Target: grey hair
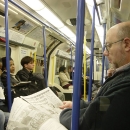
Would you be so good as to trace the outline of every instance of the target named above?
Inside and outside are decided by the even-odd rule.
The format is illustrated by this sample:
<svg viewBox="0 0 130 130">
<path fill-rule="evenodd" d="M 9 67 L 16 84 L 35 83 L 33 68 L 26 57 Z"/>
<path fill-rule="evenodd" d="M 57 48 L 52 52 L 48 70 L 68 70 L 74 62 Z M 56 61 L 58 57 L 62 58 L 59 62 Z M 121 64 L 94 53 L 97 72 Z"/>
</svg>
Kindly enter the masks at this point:
<svg viewBox="0 0 130 130">
<path fill-rule="evenodd" d="M 119 39 L 123 38 L 122 39 L 126 37 L 129 37 L 130 39 L 130 25 L 124 25 L 126 26 L 119 27 L 117 35 L 117 38 Z"/>
</svg>

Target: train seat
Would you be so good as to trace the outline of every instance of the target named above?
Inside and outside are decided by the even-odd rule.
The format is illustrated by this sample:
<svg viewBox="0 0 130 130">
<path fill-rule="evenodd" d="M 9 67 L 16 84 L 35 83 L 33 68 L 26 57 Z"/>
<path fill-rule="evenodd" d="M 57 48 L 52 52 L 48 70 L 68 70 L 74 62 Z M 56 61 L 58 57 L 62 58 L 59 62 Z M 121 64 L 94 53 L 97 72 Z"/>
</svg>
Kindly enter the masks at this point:
<svg viewBox="0 0 130 130">
<path fill-rule="evenodd" d="M 54 84 L 54 86 L 58 89 L 63 93 L 73 93 L 73 86 L 70 86 L 69 89 L 65 89 L 61 87 L 60 78 L 59 80 L 59 75 L 55 75 Z"/>
</svg>

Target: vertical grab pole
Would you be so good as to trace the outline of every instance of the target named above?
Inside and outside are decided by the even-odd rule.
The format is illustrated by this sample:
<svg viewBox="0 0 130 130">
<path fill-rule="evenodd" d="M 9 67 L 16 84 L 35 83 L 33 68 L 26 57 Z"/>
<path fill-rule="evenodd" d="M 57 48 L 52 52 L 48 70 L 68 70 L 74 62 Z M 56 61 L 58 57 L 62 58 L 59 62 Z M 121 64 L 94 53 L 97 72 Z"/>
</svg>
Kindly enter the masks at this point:
<svg viewBox="0 0 130 130">
<path fill-rule="evenodd" d="M 79 117 L 80 101 L 81 92 L 80 94 L 81 87 L 81 83 L 82 71 L 82 66 L 83 50 L 83 45 L 84 29 L 84 23 L 85 7 L 85 0 L 78 0 L 78 8 L 77 17 L 76 34 L 76 49 L 75 58 L 76 56 L 75 61 L 75 70 L 74 79 L 73 98 L 72 115 L 71 130 L 78 130 L 79 126 Z"/>
<path fill-rule="evenodd" d="M 10 79 L 10 62 L 9 53 L 10 55 L 9 48 L 9 38 L 8 23 L 8 0 L 5 0 L 5 31 L 6 45 L 6 62 L 7 76 L 7 86 L 8 100 L 8 110 L 10 111 L 11 110 L 12 100 L 11 92 Z"/>
<path fill-rule="evenodd" d="M 45 69 L 44 74 L 45 72 L 45 83 L 46 87 L 48 87 L 47 74 L 47 70 L 46 57 L 46 39 L 45 30 L 45 26 L 43 26 L 43 38 L 44 52 L 44 63 Z"/>
<path fill-rule="evenodd" d="M 72 50 L 72 43 L 70 47 L 71 47 L 71 65 L 73 69 L 73 63 Z M 73 79 L 73 71 L 72 73 L 72 81 Z"/>
<path fill-rule="evenodd" d="M 84 65 L 84 71 L 83 69 L 84 73 L 84 78 L 83 76 L 84 82 L 84 102 L 86 99 L 86 87 L 87 89 L 86 82 L 86 71 L 87 65 L 86 58 L 86 54 L 87 54 L 85 49 L 83 50 L 84 52 L 84 61 L 83 59 L 84 63 L 83 61 Z M 86 49 L 86 33 L 85 31 L 84 40 L 84 46 Z"/>
<path fill-rule="evenodd" d="M 91 43 L 91 51 L 90 64 L 90 71 L 89 84 L 88 98 L 88 101 L 91 101 L 92 85 L 92 81 L 93 67 L 93 58 L 94 54 L 93 56 L 94 51 L 93 47 L 94 49 L 94 38 L 95 24 L 95 6 L 96 6 L 94 3 L 93 8 L 93 17 L 92 26 L 92 30 Z"/>
<path fill-rule="evenodd" d="M 102 51 L 104 52 L 105 47 L 104 49 L 104 47 L 106 34 L 106 23 L 103 23 L 104 32 L 103 41 L 103 47 Z M 102 63 L 102 77 L 101 84 L 103 84 L 104 71 L 104 66 L 105 56 L 103 54 Z"/>
</svg>

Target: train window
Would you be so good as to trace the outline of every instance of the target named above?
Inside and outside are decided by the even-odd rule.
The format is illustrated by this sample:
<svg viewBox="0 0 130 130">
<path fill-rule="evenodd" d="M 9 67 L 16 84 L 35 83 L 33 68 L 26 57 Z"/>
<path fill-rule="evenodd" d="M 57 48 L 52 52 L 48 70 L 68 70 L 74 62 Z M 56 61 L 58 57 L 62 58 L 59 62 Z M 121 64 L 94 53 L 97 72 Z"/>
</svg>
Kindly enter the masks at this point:
<svg viewBox="0 0 130 130">
<path fill-rule="evenodd" d="M 59 73 L 59 69 L 62 65 L 63 66 L 67 67 L 71 65 L 71 61 L 72 60 L 68 59 L 62 57 L 56 56 L 56 62 L 55 71 L 55 75 L 58 75 Z"/>
<path fill-rule="evenodd" d="M 61 66 L 65 66 L 65 59 L 61 57 L 57 56 L 56 55 L 56 60 L 55 73 L 57 76 L 59 73 L 59 69 Z"/>
</svg>

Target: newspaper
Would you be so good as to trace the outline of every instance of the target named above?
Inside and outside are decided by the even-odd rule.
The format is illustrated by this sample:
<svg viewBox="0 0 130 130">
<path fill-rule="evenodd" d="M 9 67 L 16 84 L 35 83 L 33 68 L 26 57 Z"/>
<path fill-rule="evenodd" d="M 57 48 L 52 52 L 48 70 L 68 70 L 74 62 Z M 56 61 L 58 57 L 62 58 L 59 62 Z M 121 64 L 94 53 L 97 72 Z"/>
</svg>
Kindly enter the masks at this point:
<svg viewBox="0 0 130 130">
<path fill-rule="evenodd" d="M 53 93 L 49 87 L 45 89 L 29 96 L 23 96 L 20 98 L 15 98 L 13 103 L 9 119 L 8 124 L 6 130 L 67 130 L 64 126 L 59 123 L 59 115 L 61 111 L 59 108 L 60 105 L 62 105 L 62 101 Z"/>
<path fill-rule="evenodd" d="M 0 99 L 5 99 L 3 90 L 1 86 L 0 87 Z"/>
</svg>

